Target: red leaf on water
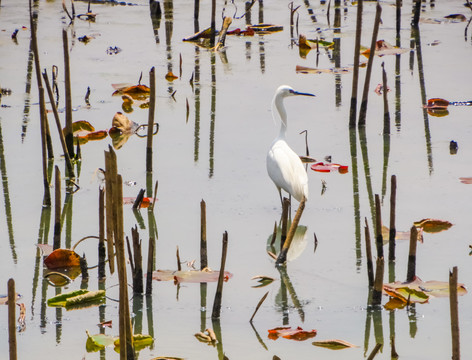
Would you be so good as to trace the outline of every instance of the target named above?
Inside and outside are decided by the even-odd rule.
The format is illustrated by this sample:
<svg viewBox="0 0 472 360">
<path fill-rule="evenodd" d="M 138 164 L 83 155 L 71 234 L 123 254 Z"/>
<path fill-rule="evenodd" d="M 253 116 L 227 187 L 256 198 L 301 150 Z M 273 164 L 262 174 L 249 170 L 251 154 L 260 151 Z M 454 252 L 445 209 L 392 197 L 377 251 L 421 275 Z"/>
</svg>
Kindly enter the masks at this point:
<svg viewBox="0 0 472 360">
<path fill-rule="evenodd" d="M 50 269 L 66 267 L 80 266 L 80 256 L 72 250 L 66 249 L 56 249 L 44 260 L 44 264 Z"/>
<path fill-rule="evenodd" d="M 313 164 L 311 167 L 312 170 L 320 172 L 332 172 L 337 171 L 342 174 L 347 173 L 348 171 L 348 166 L 340 165 L 341 164 L 327 163 L 320 162 Z"/>
<path fill-rule="evenodd" d="M 275 340 L 281 337 L 298 341 L 303 341 L 316 336 L 317 332 L 315 329 L 307 331 L 303 330 L 300 326 L 295 329 L 290 328 L 292 327 L 279 327 L 268 330 L 269 334 L 268 337 L 273 340 Z"/>
</svg>

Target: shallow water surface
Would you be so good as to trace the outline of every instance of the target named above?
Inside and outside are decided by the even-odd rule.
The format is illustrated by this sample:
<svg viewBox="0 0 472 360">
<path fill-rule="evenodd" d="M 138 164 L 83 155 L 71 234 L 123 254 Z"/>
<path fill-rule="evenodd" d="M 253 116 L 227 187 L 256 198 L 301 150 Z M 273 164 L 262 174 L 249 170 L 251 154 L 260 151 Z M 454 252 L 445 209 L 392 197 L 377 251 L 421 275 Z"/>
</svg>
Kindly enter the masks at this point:
<svg viewBox="0 0 472 360">
<path fill-rule="evenodd" d="M 325 4 L 315 1 L 296 2 L 298 28 L 294 29 L 295 41 L 291 41 L 288 2 L 256 2 L 251 11 L 251 24 L 262 22 L 283 26 L 283 31 L 250 37 L 227 35 L 225 52 L 216 52 L 181 40 L 194 33 L 193 1 L 162 1 L 163 14 L 159 23 L 151 18 L 148 1 L 138 0 L 124 6 L 97 2 L 90 6 L 97 16 L 94 22 L 75 19 L 71 25 L 59 1 L 35 2 L 41 67 L 50 73 L 53 65 L 58 67 L 59 109 L 65 108 L 62 29 L 68 29 L 74 121 L 87 120 L 98 130 L 109 130 L 115 112 L 122 111 L 122 98 L 113 95 L 113 84 L 137 84 L 142 71 L 142 84 L 149 84 L 149 69 L 156 67 L 156 118 L 160 131 L 154 138 L 152 186 L 157 179 L 159 184 L 154 215 L 158 231 L 155 264 L 157 269 L 176 269 L 176 246 L 182 261 L 200 260 L 200 201 L 206 201 L 209 267 L 220 268 L 222 234 L 227 230 L 229 241 L 226 269 L 234 275 L 224 286 L 221 321 L 212 324 L 211 313 L 216 286 L 155 281 L 152 297 L 134 296 L 130 302 L 134 332 L 153 335 L 154 345 L 139 352 L 140 359 L 168 356 L 196 359 L 227 358 L 268 359 L 349 359 L 367 357 L 377 342 L 385 344 L 375 359 L 390 359 L 390 340 L 393 335 L 400 359 L 442 359 L 451 357 L 449 298 L 436 298 L 395 311 L 370 308 L 365 251 L 364 222 L 367 218 L 373 240 L 373 198 L 378 193 L 382 203 L 383 224 L 389 226 L 390 176 L 397 175 L 396 229 L 408 232 L 414 221 L 429 217 L 453 222 L 451 229 L 436 234 L 426 233 L 417 250 L 417 275 L 424 280 L 448 281 L 448 271 L 458 265 L 460 283 L 472 284 L 470 242 L 471 185 L 461 183 L 458 178 L 472 176 L 472 130 L 469 107 L 449 107 L 449 115 L 440 118 L 423 113 L 423 98 L 441 97 L 453 101 L 465 101 L 471 78 L 468 61 L 472 51 L 470 36 L 464 41 L 465 22 L 444 21 L 444 16 L 455 13 L 470 14 L 460 1 L 424 3 L 421 14 L 419 47 L 400 56 L 391 55 L 374 58 L 365 132 L 348 129 L 352 73 L 297 74 L 296 65 L 324 69 L 353 66 L 356 6 L 347 1 L 340 7 L 341 28 L 333 28 L 335 9 Z M 100 333 L 99 322 L 112 319 L 113 327 L 104 332 L 118 337 L 117 274 L 106 274 L 107 305 L 73 312 L 49 307 L 44 302 L 57 293 L 81 288 L 80 277 L 64 288 L 56 289 L 43 280 L 42 258 L 35 244 L 53 242 L 54 208 L 44 209 L 38 95 L 30 39 L 28 2 L 2 0 L 0 8 L 0 87 L 11 89 L 11 95 L 2 95 L 0 113 L 0 159 L 3 193 L 0 209 L 0 280 L 5 291 L 8 278 L 14 278 L 26 310 L 26 329 L 18 335 L 18 358 L 61 359 L 118 359 L 113 347 L 97 353 L 86 352 L 86 329 L 92 334 Z M 322 162 L 329 155 L 334 163 L 350 166 L 347 174 L 314 172 L 308 167 L 310 196 L 300 223 L 302 232 L 286 267 L 277 269 L 265 246 L 281 213 L 279 197 L 265 170 L 265 156 L 280 125 L 271 116 L 271 103 L 276 87 L 286 83 L 300 91 L 316 94 L 316 98 L 300 97 L 285 99 L 289 125 L 286 140 L 299 155 L 306 153 L 304 130 L 306 130 L 310 155 Z M 108 138 L 82 145 L 78 191 L 68 198 L 62 234 L 63 247 L 70 247 L 83 237 L 98 234 L 98 197 L 101 168 L 105 168 L 104 153 L 113 142 Z M 116 153 L 125 197 L 135 197 L 141 188 L 148 187 L 145 164 L 146 140 L 133 135 Z M 131 227 L 138 226 L 146 258 L 152 212 L 143 209 L 136 215 L 127 204 L 124 209 L 124 234 L 131 238 Z M 472 312 L 469 295 L 459 297 L 461 352 L 466 359 L 471 352 Z M 409 241 L 399 240 L 396 247 L 397 261 L 385 270 L 385 282 L 406 280 Z M 268 330 L 282 325 L 318 331 L 316 338 L 303 341 L 268 339 Z M 395 2 L 381 2 L 383 13 L 378 38 L 395 45 Z M 388 78 L 391 134 L 383 137 L 383 100 L 373 90 L 382 80 L 382 61 Z M 300 58 L 297 31 L 311 39 L 336 40 L 339 51 L 321 48 Z M 412 1 L 403 1 L 400 46 L 410 49 Z M 370 46 L 376 3 L 365 1 L 362 46 Z M 311 345 L 314 340 L 342 339 L 359 347 L 335 351 Z M 0 353 L 8 353 L 7 306 L 0 306 Z M 54 118 L 48 113 L 57 166 L 66 173 Z M 215 347 L 200 343 L 193 335 L 210 327 L 217 331 L 220 341 Z M 86 254 L 89 265 L 97 264 L 96 240 L 86 240 L 76 250 Z M 128 117 L 140 125 L 148 122 L 148 110 L 134 106 Z M 202 1 L 198 26 L 201 30 L 210 24 L 211 7 Z M 253 288 L 255 275 L 274 276 L 275 282 L 263 288 Z M 243 15 L 244 2 L 226 5 L 225 15 Z M 97 269 L 90 270 L 89 290 L 98 290 Z M 260 298 L 268 291 L 268 296 L 250 325 L 249 321 Z M 245 17 L 233 20 L 230 30 L 247 27 Z M 76 14 L 87 12 L 87 2 L 75 1 Z M 222 4 L 217 5 L 216 27 L 221 27 Z M 359 95 L 360 100 L 366 69 L 360 68 Z M 450 140 L 458 142 L 457 155 L 449 153 Z M 179 78 L 171 82 L 164 77 L 170 70 Z M 77 40 L 84 35 L 94 37 L 86 44 Z M 83 101 L 90 86 L 90 107 Z M 117 54 L 106 54 L 109 47 L 121 49 Z M 16 42 L 10 38 L 15 29 L 19 29 Z"/>
</svg>

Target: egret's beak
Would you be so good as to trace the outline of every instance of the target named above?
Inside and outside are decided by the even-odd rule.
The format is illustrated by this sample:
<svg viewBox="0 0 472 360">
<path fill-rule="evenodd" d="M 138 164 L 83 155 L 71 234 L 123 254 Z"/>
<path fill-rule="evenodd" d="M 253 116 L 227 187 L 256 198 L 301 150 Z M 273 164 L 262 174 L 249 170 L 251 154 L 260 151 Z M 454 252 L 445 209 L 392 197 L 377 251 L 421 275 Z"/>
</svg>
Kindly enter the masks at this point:
<svg viewBox="0 0 472 360">
<path fill-rule="evenodd" d="M 295 95 L 311 96 L 315 97 L 316 95 L 310 93 L 306 93 L 295 91 L 292 93 Z"/>
</svg>

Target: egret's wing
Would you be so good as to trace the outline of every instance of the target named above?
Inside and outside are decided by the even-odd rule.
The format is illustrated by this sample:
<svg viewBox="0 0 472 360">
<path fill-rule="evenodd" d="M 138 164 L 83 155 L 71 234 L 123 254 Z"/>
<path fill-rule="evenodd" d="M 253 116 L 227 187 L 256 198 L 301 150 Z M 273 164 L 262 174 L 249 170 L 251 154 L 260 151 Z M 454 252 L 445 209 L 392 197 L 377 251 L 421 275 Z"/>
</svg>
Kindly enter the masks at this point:
<svg viewBox="0 0 472 360">
<path fill-rule="evenodd" d="M 308 180 L 306 172 L 299 157 L 288 145 L 285 141 L 277 141 L 272 146 L 267 156 L 267 171 L 273 182 L 279 187 L 283 189 L 294 197 L 296 200 L 300 201 L 304 195 L 308 199 Z"/>
</svg>

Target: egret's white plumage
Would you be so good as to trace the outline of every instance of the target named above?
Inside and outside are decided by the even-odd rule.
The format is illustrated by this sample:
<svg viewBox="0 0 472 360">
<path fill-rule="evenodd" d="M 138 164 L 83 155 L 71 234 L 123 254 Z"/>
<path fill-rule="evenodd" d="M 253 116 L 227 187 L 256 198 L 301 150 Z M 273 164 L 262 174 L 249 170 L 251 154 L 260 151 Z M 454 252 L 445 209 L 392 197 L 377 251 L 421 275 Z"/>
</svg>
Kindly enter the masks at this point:
<svg viewBox="0 0 472 360">
<path fill-rule="evenodd" d="M 279 191 L 280 198 L 282 201 L 281 188 L 300 202 L 303 198 L 308 199 L 308 179 L 306 171 L 300 158 L 290 147 L 286 142 L 285 138 L 287 127 L 287 114 L 283 102 L 284 98 L 297 95 L 316 96 L 312 94 L 298 92 L 286 85 L 282 85 L 276 91 L 273 101 L 273 106 L 275 106 L 279 114 L 281 122 L 280 132 L 274 140 L 268 153 L 266 162 L 267 168 L 267 172 Z"/>
</svg>

